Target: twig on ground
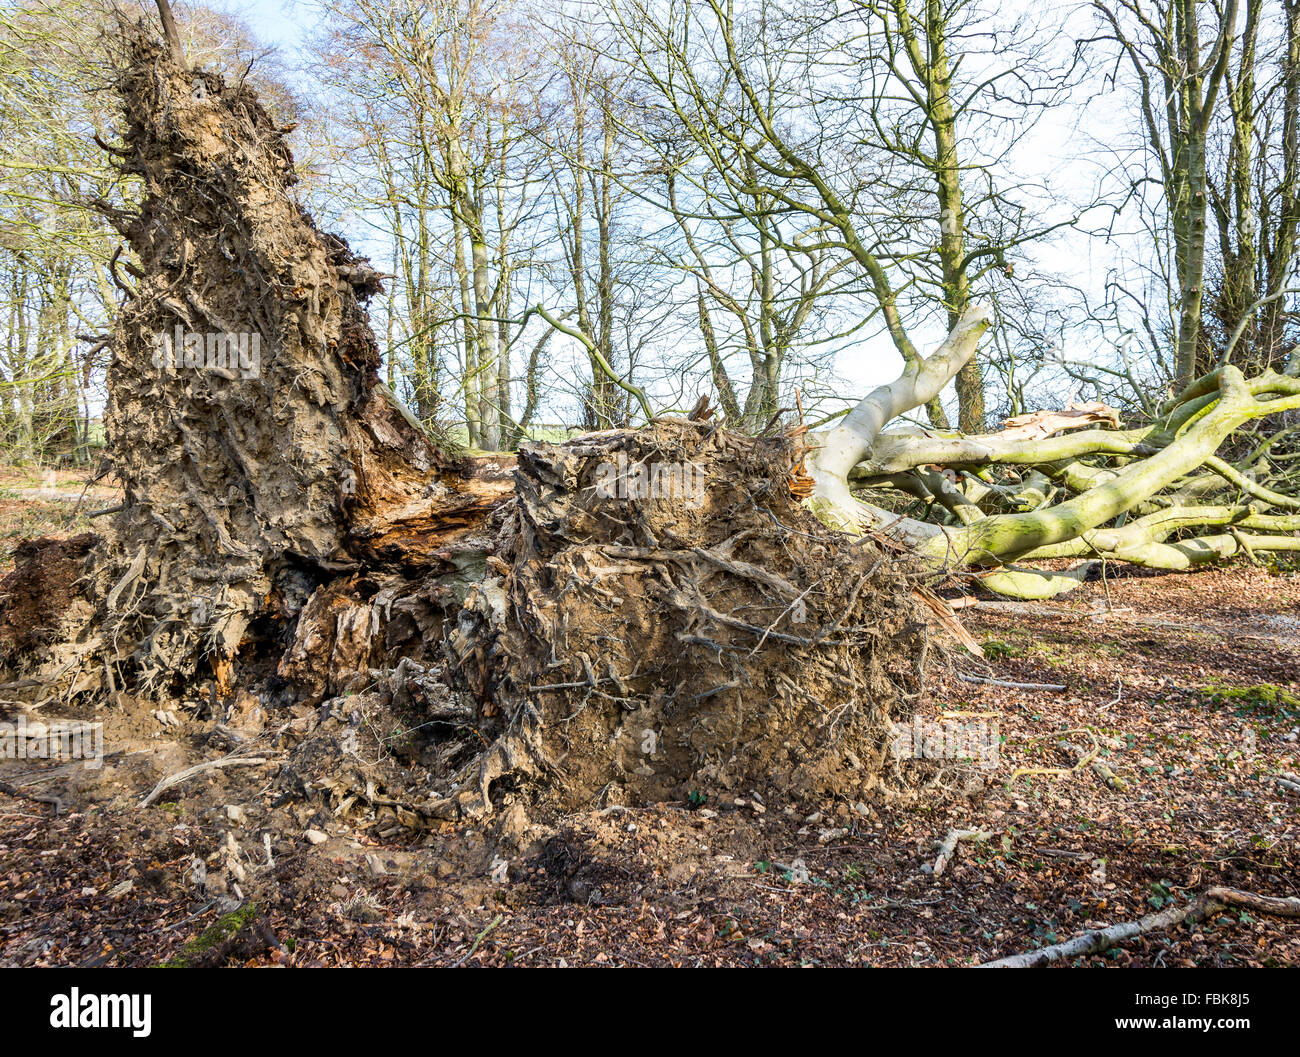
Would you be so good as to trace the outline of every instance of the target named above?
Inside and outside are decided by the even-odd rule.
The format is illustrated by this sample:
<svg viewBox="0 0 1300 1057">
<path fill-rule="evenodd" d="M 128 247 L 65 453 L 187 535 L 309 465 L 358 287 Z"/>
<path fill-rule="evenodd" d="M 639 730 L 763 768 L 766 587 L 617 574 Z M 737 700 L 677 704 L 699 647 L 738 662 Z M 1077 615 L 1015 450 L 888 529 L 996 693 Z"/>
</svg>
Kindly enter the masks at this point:
<svg viewBox="0 0 1300 1057">
<path fill-rule="evenodd" d="M 1268 777 L 1271 781 L 1290 793 L 1296 794 L 1300 794 L 1300 783 L 1294 780 L 1294 776 L 1289 776 L 1274 775 Z"/>
<path fill-rule="evenodd" d="M 261 765 L 269 762 L 268 758 L 228 756 L 193 766 L 162 779 L 138 806 L 142 808 L 151 805 L 163 791 L 208 770 L 228 767 Z"/>
<path fill-rule="evenodd" d="M 937 877 L 941 875 L 954 855 L 959 842 L 966 840 L 981 842 L 987 840 L 993 836 L 993 832 L 974 829 L 951 829 L 940 844 L 940 848 L 933 867 L 933 876 Z"/>
<path fill-rule="evenodd" d="M 963 681 L 973 683 L 991 685 L 1006 688 L 1030 690 L 1038 690 L 1059 692 L 1067 689 L 1066 684 L 1053 684 L 1009 681 L 958 673 L 958 677 Z"/>
<path fill-rule="evenodd" d="M 980 968 L 1029 968 L 1051 964 L 1069 958 L 1102 952 L 1130 939 L 1148 932 L 1163 930 L 1179 924 L 1195 924 L 1230 906 L 1244 907 L 1258 914 L 1300 919 L 1300 898 L 1265 896 L 1233 888 L 1215 887 L 1209 889 L 1189 905 L 1169 908 L 1134 921 L 1121 923 L 1101 930 L 1091 930 L 1062 943 L 984 963 Z"/>
<path fill-rule="evenodd" d="M 49 805 L 53 808 L 53 817 L 57 817 L 62 812 L 62 803 L 61 798 L 30 793 L 25 792 L 7 782 L 0 781 L 0 791 L 10 796 Z"/>
<path fill-rule="evenodd" d="M 1081 767 L 1086 763 L 1090 764 L 1093 770 L 1111 790 L 1121 791 L 1127 787 L 1127 782 L 1113 771 L 1105 762 L 1098 758 L 1099 747 L 1094 740 L 1094 749 L 1088 750 L 1062 739 L 1057 744 L 1061 749 L 1074 755 L 1077 759 L 1076 768 Z"/>
<path fill-rule="evenodd" d="M 498 914 L 489 925 L 484 928 L 476 937 L 468 951 L 460 960 L 456 962 L 454 968 L 463 964 L 474 954 L 485 937 L 499 925 L 503 921 L 503 916 Z"/>
</svg>

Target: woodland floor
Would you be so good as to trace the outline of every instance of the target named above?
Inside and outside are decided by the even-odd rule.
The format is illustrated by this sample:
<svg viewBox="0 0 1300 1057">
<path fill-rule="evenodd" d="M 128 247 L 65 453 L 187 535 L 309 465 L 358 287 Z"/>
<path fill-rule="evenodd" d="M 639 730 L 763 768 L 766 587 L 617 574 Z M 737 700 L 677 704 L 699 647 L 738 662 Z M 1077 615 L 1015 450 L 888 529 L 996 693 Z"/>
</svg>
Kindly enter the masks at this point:
<svg viewBox="0 0 1300 1057">
<path fill-rule="evenodd" d="M 922 711 L 999 711 L 1003 743 L 1000 764 L 972 795 L 938 795 L 929 806 L 715 802 L 577 814 L 553 823 L 538 854 L 501 865 L 484 830 L 449 826 L 408 839 L 379 840 L 369 828 L 270 812 L 270 768 L 210 771 L 142 810 L 135 805 L 160 776 L 213 753 L 197 719 L 164 726 L 142 707 L 107 720 L 104 767 L 53 819 L 46 803 L 0 794 L 0 965 L 151 965 L 172 957 L 222 915 L 221 891 L 195 880 L 194 857 L 216 862 L 230 832 L 244 848 L 261 848 L 267 832 L 274 863 L 246 850 L 239 894 L 254 901 L 285 948 L 236 960 L 256 965 L 968 965 L 1065 939 L 1083 930 L 1133 919 L 1218 884 L 1274 895 L 1300 895 L 1300 799 L 1269 777 L 1300 772 L 1300 571 L 1238 567 L 1186 575 L 1111 574 L 1036 617 L 966 608 L 960 618 L 989 652 L 989 676 L 1008 681 L 1065 684 L 1065 691 L 1030 691 L 938 678 Z M 1149 935 L 1085 962 L 1115 966 L 1300 965 L 1300 924 L 1232 912 L 1193 928 Z M 60 771 L 25 761 L 0 761 L 0 780 L 36 796 L 59 787 Z M 953 828 L 991 831 L 986 842 L 962 842 L 942 876 L 932 874 L 937 843 Z M 1062 737 L 1090 748 L 1127 786 L 1117 791 L 1055 744 Z M 47 517 L 11 498 L 0 507 L 4 519 Z M 1025 768 L 1067 768 L 1065 774 L 1010 777 Z M 30 528 L 0 525 L 7 549 Z M 314 846 L 303 835 L 320 828 L 329 838 Z M 789 871 L 801 859 L 808 879 Z"/>
<path fill-rule="evenodd" d="M 83 470 L 49 470 L 25 466 L 0 465 L 0 575 L 13 569 L 13 551 L 22 540 L 45 536 L 68 536 L 94 530 L 94 523 L 89 514 L 121 501 L 121 490 L 112 486 L 88 482 Z"/>
</svg>

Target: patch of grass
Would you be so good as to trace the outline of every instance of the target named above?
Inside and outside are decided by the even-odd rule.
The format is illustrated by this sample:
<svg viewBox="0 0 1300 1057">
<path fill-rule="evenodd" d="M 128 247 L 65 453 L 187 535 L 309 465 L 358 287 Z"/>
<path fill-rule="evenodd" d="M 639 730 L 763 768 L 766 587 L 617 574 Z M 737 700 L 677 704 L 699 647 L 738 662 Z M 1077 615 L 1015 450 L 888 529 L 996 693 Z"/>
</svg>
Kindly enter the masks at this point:
<svg viewBox="0 0 1300 1057">
<path fill-rule="evenodd" d="M 998 660 L 1008 657 L 1022 656 L 1024 649 L 999 640 L 987 640 L 980 644 L 986 655 L 989 659 Z"/>
</svg>

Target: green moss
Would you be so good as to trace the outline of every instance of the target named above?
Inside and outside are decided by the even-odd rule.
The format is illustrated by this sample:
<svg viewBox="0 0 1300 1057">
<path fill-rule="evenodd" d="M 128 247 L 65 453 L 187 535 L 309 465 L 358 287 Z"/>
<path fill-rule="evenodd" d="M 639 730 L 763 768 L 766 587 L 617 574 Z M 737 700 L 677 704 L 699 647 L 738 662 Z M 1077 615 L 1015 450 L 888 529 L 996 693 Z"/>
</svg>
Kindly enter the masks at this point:
<svg viewBox="0 0 1300 1057">
<path fill-rule="evenodd" d="M 1300 696 L 1285 688 L 1267 683 L 1237 686 L 1212 683 L 1201 689 L 1213 704 L 1234 704 L 1240 712 L 1259 712 L 1283 718 L 1292 718 L 1300 716 Z"/>
<path fill-rule="evenodd" d="M 249 902 L 224 915 L 194 939 L 186 943 L 179 955 L 158 964 L 158 968 L 189 968 L 202 956 L 218 945 L 234 938 L 242 930 L 256 920 L 258 912 L 256 904 Z"/>
</svg>

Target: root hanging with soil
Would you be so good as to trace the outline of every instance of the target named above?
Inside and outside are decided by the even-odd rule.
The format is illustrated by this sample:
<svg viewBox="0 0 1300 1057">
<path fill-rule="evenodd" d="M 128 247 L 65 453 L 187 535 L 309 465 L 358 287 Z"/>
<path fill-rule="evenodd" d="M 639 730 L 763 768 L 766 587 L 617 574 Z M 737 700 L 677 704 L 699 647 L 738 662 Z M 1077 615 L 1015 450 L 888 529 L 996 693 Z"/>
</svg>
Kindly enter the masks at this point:
<svg viewBox="0 0 1300 1057">
<path fill-rule="evenodd" d="M 926 620 L 913 595 L 909 565 L 868 537 L 852 541 L 818 523 L 790 493 L 788 481 L 800 451 L 794 438 L 743 438 L 691 420 L 660 420 L 647 429 L 597 434 L 562 445 L 526 445 L 520 452 L 516 494 L 491 571 L 470 596 L 448 641 L 451 669 L 476 697 L 483 726 L 499 739 L 485 767 L 509 758 L 560 810 L 595 804 L 688 800 L 693 793 L 757 790 L 810 799 L 829 794 L 865 796 L 895 770 L 889 754 L 891 722 L 910 716 L 931 650 Z M 610 486 L 611 467 L 629 475 L 675 475 L 699 482 L 696 497 L 647 497 L 621 479 Z M 438 812 L 470 816 L 486 809 L 486 782 L 474 780 L 435 807 Z"/>
</svg>

